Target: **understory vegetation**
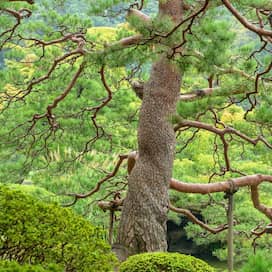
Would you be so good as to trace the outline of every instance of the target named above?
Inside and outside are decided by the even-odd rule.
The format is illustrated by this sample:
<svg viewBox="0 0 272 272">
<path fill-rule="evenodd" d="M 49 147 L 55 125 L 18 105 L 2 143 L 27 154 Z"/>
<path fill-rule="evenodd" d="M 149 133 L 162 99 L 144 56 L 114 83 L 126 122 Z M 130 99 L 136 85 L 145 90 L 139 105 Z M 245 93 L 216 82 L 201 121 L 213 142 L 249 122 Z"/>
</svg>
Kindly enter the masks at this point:
<svg viewBox="0 0 272 272">
<path fill-rule="evenodd" d="M 144 254 L 135 255 L 128 258 L 127 261 L 123 262 L 120 267 L 120 272 L 157 272 L 168 271 L 189 272 L 212 272 L 216 271 L 205 262 L 191 256 L 184 255 L 176 253 L 142 253 Z"/>
<path fill-rule="evenodd" d="M 115 256 L 111 253 L 109 245 L 104 240 L 105 233 L 101 228 L 92 226 L 90 223 L 69 209 L 64 209 L 60 207 L 55 203 L 45 203 L 17 189 L 1 185 L 0 190 L 0 204 L 1 208 L 0 213 L 0 259 L 5 260 L 16 261 L 21 264 L 30 264 L 35 265 L 40 264 L 45 266 L 45 271 L 55 271 L 53 265 L 50 269 L 50 264 L 55 264 L 60 267 L 58 271 L 111 271 L 117 262 Z M 10 269 L 14 266 L 15 271 L 16 265 L 12 262 Z M 9 265 L 4 262 L 4 267 Z M 26 266 L 24 271 L 28 271 Z M 36 269 L 35 266 L 32 270 Z"/>
</svg>

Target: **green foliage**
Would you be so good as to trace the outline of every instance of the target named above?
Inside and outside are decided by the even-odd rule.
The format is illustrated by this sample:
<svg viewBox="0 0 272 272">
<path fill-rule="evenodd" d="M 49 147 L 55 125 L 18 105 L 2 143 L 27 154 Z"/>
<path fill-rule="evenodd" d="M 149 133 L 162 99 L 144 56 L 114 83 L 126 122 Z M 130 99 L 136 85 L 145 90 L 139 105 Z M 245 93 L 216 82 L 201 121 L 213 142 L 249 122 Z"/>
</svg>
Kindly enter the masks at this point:
<svg viewBox="0 0 272 272">
<path fill-rule="evenodd" d="M 167 38 L 162 36 L 174 27 L 170 19 L 153 16 L 158 1 L 143 1 L 148 14 L 153 21 L 147 26 L 136 18 L 130 18 L 131 29 L 126 23 L 115 27 L 118 22 L 124 21 L 122 16 L 115 16 L 129 7 L 131 1 L 111 0 L 92 1 L 58 0 L 41 0 L 32 5 L 0 1 L 0 7 L 20 9 L 26 7 L 33 10 L 32 17 L 24 19 L 16 31 L 14 38 L 1 53 L 5 60 L 5 69 L 0 70 L 0 111 L 6 104 L 6 97 L 26 88 L 27 84 L 32 80 L 46 75 L 54 60 L 76 48 L 76 43 L 66 42 L 46 47 L 45 51 L 30 41 L 16 41 L 16 35 L 48 41 L 62 37 L 61 29 L 64 35 L 74 31 L 83 33 L 87 39 L 85 61 L 87 62 L 85 70 L 69 94 L 53 111 L 60 129 L 51 134 L 46 119 L 37 121 L 35 128 L 27 135 L 33 115 L 46 113 L 46 107 L 60 95 L 69 83 L 82 58 L 75 61 L 71 58 L 59 63 L 58 67 L 46 81 L 36 86 L 25 100 L 11 105 L 0 117 L 1 128 L 0 133 L 0 181 L 7 183 L 27 179 L 49 191 L 43 191 L 37 186 L 13 186 L 13 192 L 23 189 L 28 195 L 34 195 L 47 202 L 57 199 L 54 193 L 87 192 L 95 186 L 96 182 L 105 176 L 105 171 L 111 171 L 118 155 L 137 149 L 136 136 L 136 125 L 140 103 L 123 79 L 134 77 L 145 80 L 149 77 L 147 72 L 151 63 L 164 53 L 169 53 L 169 47 L 181 42 L 182 32 L 190 25 L 190 20 Z M 256 53 L 254 57 L 248 58 L 250 54 L 262 45 L 255 34 L 251 34 L 238 23 L 222 5 L 221 1 L 213 0 L 206 12 L 195 18 L 190 30 L 184 34 L 186 41 L 180 53 L 175 55 L 175 62 L 180 66 L 183 76 L 181 93 L 185 93 L 208 87 L 207 78 L 213 77 L 213 87 L 216 87 L 212 95 L 187 102 L 180 102 L 177 108 L 178 114 L 177 121 L 183 118 L 202 121 L 214 126 L 215 120 L 212 110 L 216 113 L 218 120 L 254 138 L 260 128 L 264 135 L 271 135 L 271 85 L 264 81 L 259 86 L 257 106 L 248 116 L 251 123 L 245 121 L 243 117 L 250 104 L 244 100 L 246 92 L 254 91 L 254 73 L 261 72 L 272 59 L 269 53 Z M 62 211 L 53 203 L 46 207 L 36 201 L 26 202 L 21 193 L 16 193 L 17 200 L 12 198 L 11 204 L 5 203 L 9 208 L 7 219 L 3 217 L 4 212 L 0 211 L 2 225 L 11 226 L 11 232 L 6 228 L 11 243 L 17 250 L 31 246 L 30 255 L 23 254 L 24 261 L 31 257 L 37 263 L 42 249 L 46 257 L 46 262 L 56 262 L 63 264 L 60 245 L 69 239 L 64 251 L 68 264 L 73 263 L 70 248 L 78 266 L 79 255 L 89 265 L 93 257 L 96 261 L 101 255 L 87 236 L 84 244 L 87 233 L 71 219 L 70 211 Z M 206 183 L 212 173 L 217 173 L 213 181 L 224 180 L 238 175 L 227 173 L 224 177 L 220 176 L 225 166 L 222 141 L 209 132 L 189 129 L 182 132 L 178 139 L 173 174 L 175 178 L 190 182 Z M 243 143 L 239 138 L 225 136 L 229 142 L 229 156 L 232 168 L 247 174 L 263 173 L 272 174 L 271 165 L 272 155 L 264 145 L 258 144 L 254 147 Z M 239 233 L 235 240 L 235 260 L 243 261 L 251 250 L 251 241 L 243 234 L 257 225 L 264 217 L 252 207 L 248 191 L 240 190 L 235 196 L 235 218 L 239 223 L 234 230 Z M 204 221 L 215 227 L 226 222 L 223 194 L 217 194 L 212 197 L 171 192 L 171 201 L 179 207 L 200 210 Z M 226 241 L 225 232 L 217 235 L 203 235 L 203 228 L 189 223 L 186 228 L 187 237 L 192 238 L 197 245 L 206 246 L 216 241 L 221 247 L 212 253 L 222 260 L 226 260 Z M 113 92 L 113 100 L 97 114 L 99 141 L 93 143 L 92 139 L 97 133 L 91 120 L 93 112 L 89 110 L 102 102 L 107 95 L 98 72 L 104 63 L 106 80 Z M 73 208 L 97 224 L 108 225 L 108 214 L 89 204 L 92 200 L 79 200 Z M 271 8 L 271 0 L 242 0 L 231 3 L 252 22 L 257 19 L 255 12 L 250 12 L 249 7 L 267 9 Z M 124 49 L 118 45 L 111 47 L 111 43 L 139 32 L 147 38 L 145 44 Z M 118 183 L 123 184 L 127 172 L 123 167 L 116 176 L 95 195 L 97 199 L 101 198 Z M 262 185 L 261 202 L 271 206 L 271 185 Z M 0 33 L 16 21 L 3 12 L 0 17 Z M 272 245 L 265 238 L 258 240 L 260 248 L 268 248 Z M 73 160 L 86 147 L 87 153 L 77 161 Z M 267 29 L 267 19 L 264 14 L 260 15 Z M 168 216 L 178 222 L 179 217 L 172 213 Z M 194 10 L 187 10 L 183 18 L 191 15 Z M 93 234 L 93 228 L 86 226 L 85 231 Z M 189 0 L 185 2 L 196 6 L 196 1 Z M 26 211 L 22 209 L 22 203 L 28 203 Z M 93 25 L 108 25 L 104 27 L 90 28 Z M 152 39 L 147 39 L 154 34 L 162 35 Z M 44 222 L 41 229 L 37 227 L 39 221 Z M 56 217 L 55 222 L 49 215 L 49 211 Z M 236 106 L 229 107 L 228 102 L 233 102 Z M 96 14 L 109 17 L 92 17 Z M 23 221 L 23 215 L 30 219 Z M 133 73 L 138 66 L 139 72 Z M 216 127 L 223 129 L 217 122 Z"/>
<path fill-rule="evenodd" d="M 90 2 L 91 10 L 90 12 L 98 15 L 105 11 L 105 10 L 114 7 L 112 6 L 117 6 L 117 5 L 122 3 L 124 4 L 130 2 L 127 0 L 102 0 L 98 2 L 93 0 L 92 0 L 88 2 Z"/>
<path fill-rule="evenodd" d="M 177 153 L 174 165 L 174 171 L 173 176 L 181 180 L 196 183 L 206 183 L 212 172 L 220 172 L 219 164 L 224 165 L 224 159 L 221 157 L 223 148 L 220 140 L 216 139 L 215 135 L 207 131 L 198 131 L 196 134 L 196 129 L 192 129 L 185 132 L 177 139 Z M 239 235 L 235 236 L 235 261 L 240 263 L 246 260 L 248 255 L 252 252 L 252 239 L 248 239 L 247 234 L 262 221 L 267 222 L 267 218 L 253 207 L 248 190 L 244 189 L 240 189 L 235 195 L 235 211 L 234 216 L 238 223 L 234 228 Z M 222 193 L 213 194 L 212 198 L 205 196 L 190 194 L 182 194 L 170 191 L 171 200 L 176 206 L 198 211 L 201 215 L 204 222 L 207 222 L 212 228 L 227 223 L 225 205 L 227 205 Z M 271 159 L 271 152 L 264 145 L 260 144 L 254 147 L 244 142 L 244 148 L 242 148 L 241 143 L 237 138 L 230 142 L 229 147 L 229 154 L 232 166 L 236 169 L 248 174 L 263 173 L 271 174 L 271 168 L 269 162 Z M 219 246 L 216 248 L 211 248 L 212 254 L 222 260 L 226 260 L 227 256 L 226 243 L 226 231 L 215 235 L 210 235 L 200 227 L 190 222 L 185 229 L 188 238 L 192 239 L 196 245 L 209 247 L 210 243 L 215 243 Z M 220 121 L 227 125 L 255 138 L 257 128 L 254 123 L 245 122 L 243 117 L 245 111 L 241 105 L 234 105 L 223 110 L 219 113 Z M 186 103 L 181 102 L 177 108 L 184 118 L 194 119 L 199 111 L 204 112 L 214 105 L 210 105 L 205 108 L 205 99 L 200 99 L 200 102 L 195 101 Z M 260 188 L 261 201 L 266 205 L 271 206 L 270 198 L 271 192 L 271 188 L 270 184 L 262 184 Z M 258 248 L 267 249 L 271 248 L 271 241 L 264 237 L 264 239 L 258 239 Z M 232 177 L 236 177 L 235 173 L 233 174 L 226 174 L 222 177 L 218 176 L 213 178 L 213 182 L 225 180 Z M 206 112 L 202 120 L 206 123 L 213 124 L 210 114 Z M 185 143 L 195 134 L 193 140 L 184 148 Z M 180 222 L 171 213 L 170 217 L 176 222 Z M 221 152 L 215 153 L 214 141 L 217 148 Z M 219 124 L 218 128 L 223 129 Z M 269 112 L 269 106 L 266 110 Z"/>
<path fill-rule="evenodd" d="M 241 272 L 271 272 L 272 270 L 272 263 L 271 254 L 268 250 L 267 252 L 259 252 L 255 255 L 253 255 L 249 256 L 247 261 L 243 267 L 242 266 Z"/>
<path fill-rule="evenodd" d="M 37 186 L 32 184 L 31 181 L 24 181 L 23 184 L 10 184 L 9 183 L 8 188 L 13 190 L 20 191 L 26 195 L 27 195 L 30 197 L 34 197 L 34 198 L 47 203 L 52 203 L 52 202 L 56 203 L 59 202 L 59 197 L 50 191 L 49 191 L 42 187 Z"/>
<path fill-rule="evenodd" d="M 140 254 L 129 257 L 126 261 L 121 264 L 120 268 L 120 272 L 161 272 L 165 271 L 186 272 L 212 272 L 216 271 L 213 268 L 203 261 L 194 257 L 181 254 L 177 253 L 163 253 L 157 252 L 155 253 L 148 253 Z"/>
<path fill-rule="evenodd" d="M 270 0 L 238 0 L 240 1 L 235 1 L 237 2 L 241 5 L 248 7 L 249 6 L 256 8 L 265 8 L 269 9 L 272 8 L 272 5 Z"/>
<path fill-rule="evenodd" d="M 63 270 L 63 268 L 54 264 L 45 265 L 47 266 L 45 267 L 44 267 L 40 265 L 28 265 L 30 264 L 21 265 L 18 263 L 14 261 L 0 261 L 0 272 L 62 272 Z"/>
<path fill-rule="evenodd" d="M 103 240 L 104 232 L 99 228 L 93 226 L 82 218 L 76 215 L 69 209 L 60 208 L 57 204 L 46 204 L 15 189 L 10 189 L 5 186 L 1 185 L 0 190 L 0 258 L 17 261 L 21 263 L 43 264 L 54 263 L 64 266 L 66 271 L 111 271 L 116 263 L 116 259 L 110 251 L 109 245 Z"/>
</svg>

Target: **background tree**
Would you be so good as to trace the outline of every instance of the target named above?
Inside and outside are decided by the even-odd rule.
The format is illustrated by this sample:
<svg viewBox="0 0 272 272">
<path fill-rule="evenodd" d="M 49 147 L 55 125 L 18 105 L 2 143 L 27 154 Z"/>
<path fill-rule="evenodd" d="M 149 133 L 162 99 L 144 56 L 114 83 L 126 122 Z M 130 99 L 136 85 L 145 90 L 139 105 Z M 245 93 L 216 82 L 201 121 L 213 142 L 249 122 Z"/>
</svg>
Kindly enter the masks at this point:
<svg viewBox="0 0 272 272">
<path fill-rule="evenodd" d="M 209 231 L 216 233 L 226 229 L 226 225 L 213 229 L 204 222 L 197 220 L 189 210 L 176 208 L 169 203 L 168 188 L 185 193 L 209 194 L 217 192 L 233 192 L 239 187 L 250 186 L 252 203 L 271 221 L 272 209 L 260 203 L 258 188 L 261 183 L 272 181 L 271 168 L 264 169 L 262 174 L 241 163 L 252 151 L 264 161 L 271 159 L 271 134 L 270 113 L 267 109 L 271 102 L 271 41 L 272 37 L 268 17 L 272 8 L 269 1 L 176 1 L 159 1 L 158 15 L 150 17 L 141 12 L 145 1 L 137 3 L 100 1 L 99 5 L 91 6 L 92 12 L 100 13 L 106 9 L 108 13 L 116 14 L 120 11 L 127 11 L 127 18 L 131 27 L 124 25 L 105 41 L 96 33 L 85 30 L 90 26 L 90 20 L 82 21 L 75 15 L 64 15 L 65 2 L 53 11 L 44 16 L 40 5 L 33 20 L 25 18 L 35 14 L 31 11 L 32 1 L 3 1 L 0 6 L 6 28 L 1 30 L 1 47 L 6 50 L 5 58 L 9 59 L 9 72 L 2 72 L 1 95 L 2 119 L 4 127 L 1 133 L 5 147 L 1 154 L 16 161 L 22 160 L 17 181 L 24 179 L 35 166 L 39 169 L 55 166 L 63 168 L 51 151 L 62 141 L 67 141 L 74 149 L 71 155 L 65 148 L 59 152 L 68 154 L 70 165 L 76 168 L 84 155 L 86 160 L 93 156 L 92 152 L 97 149 L 109 154 L 120 143 L 124 144 L 126 150 L 137 148 L 137 152 L 121 155 L 113 171 L 101 178 L 94 189 L 84 194 L 68 194 L 74 198 L 73 205 L 79 199 L 89 197 L 98 191 L 104 182 L 108 181 L 116 175 L 123 161 L 128 160 L 128 190 L 123 202 L 123 191 L 126 181 L 117 180 L 115 188 L 106 195 L 115 197 L 111 203 L 100 203 L 101 207 L 113 210 L 122 206 L 122 214 L 116 241 L 113 247 L 120 259 L 139 252 L 150 251 L 163 251 L 167 250 L 166 233 L 166 224 L 168 209 L 186 215 L 193 221 Z M 139 117 L 138 146 L 134 146 L 128 139 L 122 140 L 108 132 L 113 122 L 103 116 L 109 116 L 109 110 L 117 104 L 118 91 L 128 88 L 124 81 L 128 81 L 137 95 L 142 100 Z M 198 168 L 209 184 L 180 182 L 172 178 L 173 165 L 180 163 L 180 168 L 186 168 L 186 158 L 193 163 L 197 158 Z M 193 152 L 187 150 L 194 140 L 201 139 L 202 134 L 209 147 L 214 163 L 200 169 L 210 157 L 197 157 L 198 148 Z M 138 105 L 129 104 L 120 96 L 122 103 L 115 107 L 126 113 Z M 144 72 L 150 62 L 153 62 L 149 79 Z M 68 128 L 81 133 L 80 137 L 67 133 Z M 243 146 L 239 160 L 236 148 L 239 144 Z M 102 85 L 106 93 L 106 98 L 99 98 Z M 18 120 L 18 115 L 11 115 L 20 108 L 24 110 Z M 71 99 L 72 91 L 76 92 L 77 99 Z M 257 146 L 255 150 L 248 149 L 249 145 Z M 132 94 L 127 93 L 128 102 L 132 98 Z M 211 197 L 207 204 L 216 203 Z M 12 59 L 20 60 L 20 64 L 15 64 Z M 248 9 L 248 18 L 242 14 Z M 238 36 L 242 34 L 246 37 L 244 41 Z M 126 133 L 133 131 L 133 124 Z M 218 182 L 222 176 L 226 181 Z M 40 19 L 48 23 L 46 27 Z M 109 4 L 115 7 L 111 11 Z M 203 139 L 199 144 L 202 149 Z M 26 68 L 30 69 L 24 74 Z"/>
</svg>

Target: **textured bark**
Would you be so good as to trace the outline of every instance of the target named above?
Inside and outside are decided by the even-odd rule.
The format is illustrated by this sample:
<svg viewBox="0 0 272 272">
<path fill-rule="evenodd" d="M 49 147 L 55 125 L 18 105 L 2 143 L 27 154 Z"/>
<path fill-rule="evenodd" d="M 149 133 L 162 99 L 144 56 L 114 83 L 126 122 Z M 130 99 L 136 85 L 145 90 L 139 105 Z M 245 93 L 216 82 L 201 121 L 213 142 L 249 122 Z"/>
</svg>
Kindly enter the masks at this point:
<svg viewBox="0 0 272 272">
<path fill-rule="evenodd" d="M 118 232 L 117 240 L 113 248 L 120 260 L 124 260 L 130 255 L 142 252 L 161 251 L 167 251 L 166 228 L 167 215 L 169 200 L 168 196 L 169 182 L 172 175 L 172 170 L 175 146 L 175 135 L 171 121 L 171 115 L 175 113 L 177 103 L 180 91 L 180 82 L 181 78 L 180 73 L 174 64 L 170 63 L 167 58 L 162 56 L 160 60 L 153 64 L 149 81 L 144 86 L 143 98 L 140 116 L 138 132 L 138 159 L 129 176 L 128 185 L 128 192 L 123 206 L 121 219 Z M 171 16 L 174 22 L 181 20 L 182 6 L 180 0 L 164 1 L 160 5 L 160 16 L 166 15 Z"/>
<path fill-rule="evenodd" d="M 170 119 L 175 110 L 180 88 L 180 74 L 174 66 L 164 59 L 162 59 L 153 65 L 151 76 L 149 81 L 145 86 L 143 101 L 141 110 L 138 134 L 139 156 L 129 178 L 128 194 L 124 202 L 123 210 L 117 240 L 114 249 L 120 259 L 122 260 L 135 253 L 150 251 L 166 251 L 167 247 L 166 234 L 166 225 L 169 197 L 168 196 L 169 181 L 172 175 L 172 168 L 174 156 L 175 144 L 175 135 Z"/>
</svg>

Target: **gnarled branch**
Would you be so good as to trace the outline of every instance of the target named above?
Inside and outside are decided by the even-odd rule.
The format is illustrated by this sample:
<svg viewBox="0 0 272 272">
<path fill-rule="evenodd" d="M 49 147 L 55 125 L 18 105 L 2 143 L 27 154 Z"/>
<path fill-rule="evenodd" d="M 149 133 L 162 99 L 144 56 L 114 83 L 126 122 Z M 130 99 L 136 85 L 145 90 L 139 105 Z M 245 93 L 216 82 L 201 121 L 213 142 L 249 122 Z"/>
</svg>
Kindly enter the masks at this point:
<svg viewBox="0 0 272 272">
<path fill-rule="evenodd" d="M 209 226 L 202 221 L 197 218 L 197 217 L 193 215 L 191 211 L 187 209 L 178 208 L 174 206 L 171 204 L 169 204 L 169 208 L 170 210 L 175 212 L 178 213 L 185 215 L 189 220 L 198 225 L 204 229 L 212 233 L 212 234 L 216 234 L 225 230 L 229 227 L 228 226 L 227 224 L 221 225 L 215 228 L 213 228 Z"/>
<path fill-rule="evenodd" d="M 235 135 L 248 142 L 254 145 L 255 145 L 259 142 L 261 142 L 267 146 L 268 148 L 272 149 L 272 144 L 271 144 L 262 136 L 258 136 L 258 137 L 254 139 L 249 137 L 241 132 L 231 127 L 225 127 L 224 129 L 220 129 L 213 126 L 209 124 L 200 122 L 198 121 L 182 120 L 182 121 L 174 127 L 175 131 L 178 131 L 180 128 L 185 127 L 192 127 L 206 130 L 216 134 L 223 137 L 223 136 L 227 134 L 231 134 Z"/>
<path fill-rule="evenodd" d="M 244 177 L 234 178 L 230 181 L 225 181 L 213 183 L 206 184 L 194 183 L 189 183 L 178 181 L 174 179 L 170 179 L 170 188 L 180 192 L 186 193 L 203 194 L 209 194 L 219 192 L 228 192 L 231 188 L 232 184 L 237 188 L 241 187 L 250 186 L 251 188 L 251 197 L 254 207 L 269 218 L 272 221 L 272 208 L 269 208 L 264 205 L 260 203 L 258 191 L 258 187 L 261 183 L 266 182 L 272 183 L 272 176 L 268 175 L 256 174 L 255 175 L 243 176 Z"/>
<path fill-rule="evenodd" d="M 240 23 L 248 29 L 254 32 L 259 35 L 264 36 L 272 37 L 272 31 L 266 30 L 262 28 L 256 26 L 252 24 L 244 17 L 238 12 L 230 2 L 229 0 L 222 0 L 223 3 L 226 7 L 236 18 Z"/>
<path fill-rule="evenodd" d="M 108 174 L 103 178 L 99 181 L 97 183 L 95 187 L 90 191 L 84 194 L 71 193 L 65 194 L 68 196 L 74 197 L 74 199 L 71 203 L 65 204 L 62 206 L 67 207 L 74 205 L 79 199 L 81 199 L 89 197 L 95 193 L 98 192 L 102 184 L 113 177 L 118 173 L 119 169 L 122 164 L 124 160 L 128 158 L 128 155 L 119 155 L 119 159 L 117 162 L 113 171 Z"/>
<path fill-rule="evenodd" d="M 170 181 L 170 189 L 173 189 L 177 191 L 185 193 L 204 194 L 209 194 L 219 192 L 226 192 L 229 190 L 231 185 L 229 181 L 225 181 L 205 184 L 201 183 L 191 183 L 183 182 L 176 180 L 172 178 Z M 257 174 L 253 175 L 252 175 L 240 177 L 237 178 L 231 179 L 237 188 L 241 187 L 250 186 L 257 186 L 261 183 L 264 182 L 268 182 L 272 183 L 272 176 L 268 175 Z"/>
</svg>

